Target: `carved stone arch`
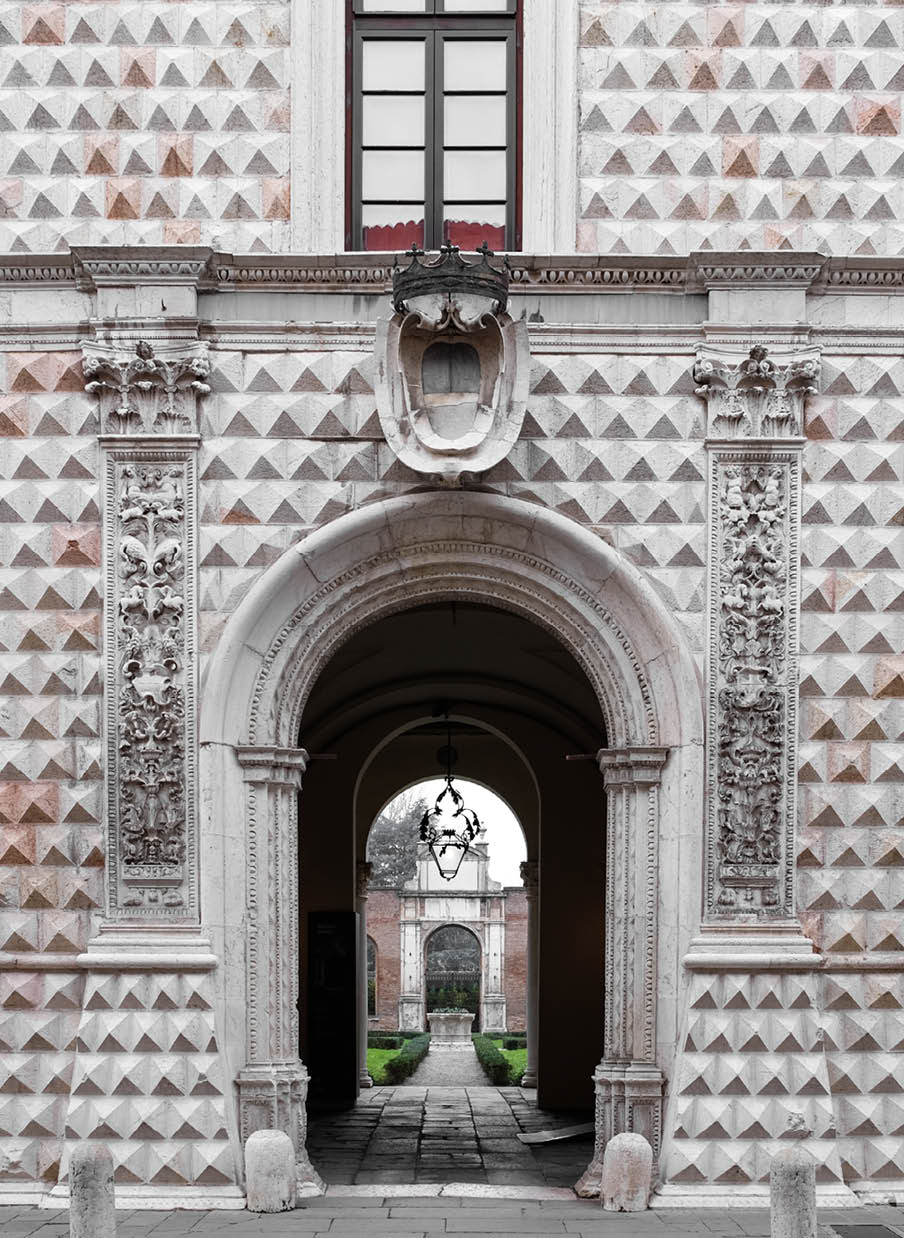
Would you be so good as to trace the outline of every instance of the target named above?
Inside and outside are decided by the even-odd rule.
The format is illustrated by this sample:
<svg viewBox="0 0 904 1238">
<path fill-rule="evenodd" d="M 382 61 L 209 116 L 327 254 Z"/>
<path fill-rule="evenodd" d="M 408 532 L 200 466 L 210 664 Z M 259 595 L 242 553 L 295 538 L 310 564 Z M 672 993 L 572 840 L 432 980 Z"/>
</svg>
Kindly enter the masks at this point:
<svg viewBox="0 0 904 1238">
<path fill-rule="evenodd" d="M 242 1137 L 260 1125 L 282 1125 L 297 1140 L 300 1176 L 317 1185 L 304 1154 L 304 1069 L 298 1058 L 297 969 L 297 795 L 308 756 L 297 746 L 302 708 L 312 686 L 334 653 L 353 633 L 385 616 L 429 602 L 467 599 L 516 613 L 551 632 L 581 665 L 601 704 L 610 747 L 599 755 L 607 789 L 606 968 L 606 1028 L 598 1090 L 598 1141 L 616 1129 L 640 1129 L 658 1146 L 662 1087 L 657 1045 L 674 1045 L 678 1014 L 678 960 L 696 926 L 682 922 L 677 908 L 699 900 L 703 830 L 702 695 L 698 674 L 674 618 L 638 569 L 586 528 L 535 505 L 484 493 L 438 490 L 380 502 L 340 518 L 289 550 L 263 574 L 228 622 L 204 676 L 201 711 L 203 916 L 224 958 L 247 961 L 224 969 L 222 995 L 228 1064 L 239 1084 Z M 659 995 L 656 975 L 665 969 L 671 980 Z M 659 868 L 669 871 L 669 881 L 659 885 Z M 233 893 L 244 887 L 244 905 Z"/>
</svg>

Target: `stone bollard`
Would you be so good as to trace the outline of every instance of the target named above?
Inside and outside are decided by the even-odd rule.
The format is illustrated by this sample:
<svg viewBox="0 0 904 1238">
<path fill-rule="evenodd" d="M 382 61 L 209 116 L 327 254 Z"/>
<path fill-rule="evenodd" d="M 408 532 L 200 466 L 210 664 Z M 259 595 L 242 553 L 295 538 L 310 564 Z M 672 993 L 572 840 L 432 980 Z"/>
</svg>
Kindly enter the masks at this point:
<svg viewBox="0 0 904 1238">
<path fill-rule="evenodd" d="M 294 1148 L 290 1136 L 284 1132 L 275 1130 L 260 1130 L 251 1134 L 245 1144 L 245 1164 L 247 1209 L 254 1212 L 271 1213 L 293 1209 L 296 1203 L 296 1169 Z"/>
<path fill-rule="evenodd" d="M 604 1152 L 600 1194 L 601 1203 L 604 1210 L 633 1212 L 647 1209 L 651 1187 L 652 1167 L 652 1147 L 642 1135 L 634 1133 L 623 1133 L 614 1136 L 607 1142 Z"/>
<path fill-rule="evenodd" d="M 784 1148 L 773 1157 L 770 1169 L 770 1225 L 772 1238 L 816 1238 L 817 1227 L 815 1191 L 815 1162 L 812 1156 L 800 1145 Z"/>
<path fill-rule="evenodd" d="M 113 1159 L 109 1148 L 105 1143 L 81 1142 L 75 1146 L 70 1156 L 69 1169 L 70 1210 L 69 1214 L 70 1238 L 115 1238 L 116 1233 L 113 1172 Z"/>
</svg>

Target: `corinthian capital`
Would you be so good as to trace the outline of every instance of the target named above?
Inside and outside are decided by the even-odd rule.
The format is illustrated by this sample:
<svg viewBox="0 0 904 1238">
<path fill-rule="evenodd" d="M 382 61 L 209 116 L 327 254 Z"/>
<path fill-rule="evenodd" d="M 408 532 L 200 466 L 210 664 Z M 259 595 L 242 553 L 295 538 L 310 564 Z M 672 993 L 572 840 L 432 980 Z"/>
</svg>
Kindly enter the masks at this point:
<svg viewBox="0 0 904 1238">
<path fill-rule="evenodd" d="M 198 434 L 198 399 L 211 391 L 207 383 L 210 367 L 205 345 L 196 342 L 175 346 L 139 340 L 131 349 L 125 343 L 113 345 L 91 342 L 84 345 L 83 371 L 86 379 L 86 390 L 97 397 L 100 405 L 102 433 L 143 437 L 154 437 L 178 434 Z"/>
<path fill-rule="evenodd" d="M 706 349 L 699 353 L 693 369 L 696 393 L 706 401 L 708 409 L 708 438 L 761 438 L 768 439 L 796 437 L 802 433 L 804 403 L 807 396 L 816 394 L 820 364 L 817 350 L 810 350 L 781 364 L 771 359 L 765 346 L 755 344 L 743 360 L 735 354 Z"/>
</svg>

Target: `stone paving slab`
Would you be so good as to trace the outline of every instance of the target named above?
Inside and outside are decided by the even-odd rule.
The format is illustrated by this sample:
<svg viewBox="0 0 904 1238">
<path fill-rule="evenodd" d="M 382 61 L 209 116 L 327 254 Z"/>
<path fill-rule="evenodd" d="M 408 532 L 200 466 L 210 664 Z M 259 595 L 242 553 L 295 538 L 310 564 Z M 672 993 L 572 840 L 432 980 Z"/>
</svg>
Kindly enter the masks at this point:
<svg viewBox="0 0 904 1238">
<path fill-rule="evenodd" d="M 535 1091 L 515 1087 L 499 1088 L 488 1085 L 470 1045 L 470 1053 L 483 1081 L 479 1086 L 456 1086 L 446 1083 L 423 1086 L 376 1087 L 363 1093 L 353 1109 L 309 1118 L 307 1147 L 313 1163 L 327 1184 L 343 1187 L 414 1183 L 422 1185 L 468 1183 L 476 1187 L 506 1185 L 554 1189 L 571 1187 L 592 1159 L 593 1134 L 565 1142 L 527 1147 L 518 1140 L 519 1133 L 573 1126 L 574 1115 L 537 1110 Z M 430 1059 L 430 1054 L 411 1080 L 415 1082 Z M 460 1063 L 466 1056 L 456 1050 L 451 1054 Z"/>
<path fill-rule="evenodd" d="M 769 1238 L 769 1213 L 762 1209 L 664 1209 L 635 1214 L 604 1213 L 596 1201 L 564 1200 L 498 1200 L 448 1196 L 428 1200 L 418 1195 L 362 1197 L 335 1195 L 310 1200 L 294 1211 L 266 1216 L 246 1212 L 121 1210 L 117 1214 L 117 1238 L 216 1238 L 280 1238 L 284 1235 L 330 1238 L 408 1237 L 439 1238 L 449 1234 L 510 1238 L 562 1238 L 562 1234 L 583 1234 L 590 1238 L 668 1238 L 674 1232 L 703 1238 Z M 0 1238 L 68 1238 L 68 1212 L 30 1207 L 0 1206 Z M 874 1206 L 848 1211 L 833 1209 L 819 1213 L 819 1238 L 840 1238 L 833 1225 L 883 1225 L 904 1238 L 904 1211 L 886 1206 Z"/>
</svg>

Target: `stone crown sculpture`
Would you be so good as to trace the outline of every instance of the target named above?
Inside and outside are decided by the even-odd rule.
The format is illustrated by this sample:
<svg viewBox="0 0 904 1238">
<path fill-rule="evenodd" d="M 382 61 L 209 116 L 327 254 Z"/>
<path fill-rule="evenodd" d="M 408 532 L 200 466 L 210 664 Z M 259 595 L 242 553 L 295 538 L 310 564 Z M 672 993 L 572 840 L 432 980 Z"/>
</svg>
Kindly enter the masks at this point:
<svg viewBox="0 0 904 1238">
<path fill-rule="evenodd" d="M 459 247 L 449 244 L 441 246 L 439 256 L 436 260 L 426 263 L 419 261 L 426 253 L 413 245 L 406 255 L 412 257 L 408 267 L 400 267 L 396 258 L 393 268 L 393 305 L 397 312 L 404 312 L 413 299 L 424 296 L 454 294 L 469 294 L 484 298 L 494 303 L 496 313 L 504 311 L 507 304 L 509 280 L 508 260 L 503 257 L 503 269 L 496 268 L 488 261 L 493 255 L 485 240 L 479 250 L 480 262 L 468 262 L 461 256 Z"/>
</svg>

